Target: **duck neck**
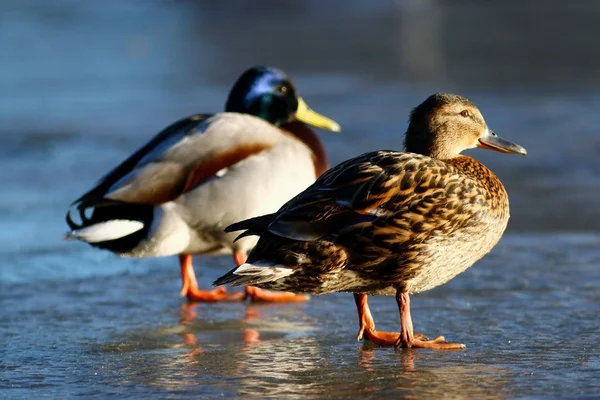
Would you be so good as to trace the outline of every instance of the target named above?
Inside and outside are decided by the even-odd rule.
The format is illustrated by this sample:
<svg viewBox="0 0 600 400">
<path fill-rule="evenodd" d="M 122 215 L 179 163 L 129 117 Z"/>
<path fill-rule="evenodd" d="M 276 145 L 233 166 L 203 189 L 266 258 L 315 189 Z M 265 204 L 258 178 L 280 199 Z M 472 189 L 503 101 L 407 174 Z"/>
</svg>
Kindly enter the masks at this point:
<svg viewBox="0 0 600 400">
<path fill-rule="evenodd" d="M 454 141 L 454 135 L 449 134 L 445 125 L 425 123 L 419 123 L 412 120 L 405 135 L 404 143 L 406 151 L 423 155 L 443 161 L 449 160 L 459 156 L 460 151 Z"/>
<path fill-rule="evenodd" d="M 419 154 L 443 161 L 448 161 L 460 155 L 446 142 L 437 140 L 439 141 L 425 141 L 413 143 L 409 141 L 405 141 L 405 151 Z"/>
<path fill-rule="evenodd" d="M 444 146 L 436 146 L 434 145 L 427 151 L 420 153 L 432 158 L 437 159 L 443 161 L 448 161 L 455 158 L 460 155 L 454 152 L 450 151 Z"/>
<path fill-rule="evenodd" d="M 310 148 L 313 154 L 313 159 L 316 177 L 318 177 L 330 168 L 328 160 L 327 154 L 324 146 L 317 134 L 305 124 L 298 121 L 293 121 L 281 125 L 281 128 L 289 132 Z"/>
</svg>

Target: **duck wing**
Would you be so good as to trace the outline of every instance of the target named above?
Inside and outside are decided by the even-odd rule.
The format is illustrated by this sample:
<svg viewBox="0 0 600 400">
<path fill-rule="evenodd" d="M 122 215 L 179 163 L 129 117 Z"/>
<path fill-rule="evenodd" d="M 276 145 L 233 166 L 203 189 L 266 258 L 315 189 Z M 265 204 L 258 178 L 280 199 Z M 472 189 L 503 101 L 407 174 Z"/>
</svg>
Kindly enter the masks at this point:
<svg viewBox="0 0 600 400">
<path fill-rule="evenodd" d="M 95 186 L 74 201 L 71 205 L 77 204 L 83 208 L 95 205 L 102 200 L 104 196 L 114 184 L 132 171 L 140 164 L 141 160 L 153 154 L 157 154 L 172 144 L 176 143 L 186 136 L 194 133 L 204 120 L 210 116 L 206 114 L 197 114 L 180 120 L 174 123 L 153 137 L 152 139 L 105 175 L 99 179 Z"/>
<path fill-rule="evenodd" d="M 270 149 L 278 143 L 279 129 L 256 117 L 233 113 L 221 113 L 213 115 L 195 115 L 177 122 L 162 131 L 149 142 L 101 179 L 96 186 L 73 203 L 79 209 L 116 202 L 155 205 L 170 201 L 213 177 L 217 172 L 234 164 L 252 155 Z"/>
<path fill-rule="evenodd" d="M 364 154 L 344 162 L 326 172 L 311 186 L 287 203 L 276 213 L 247 220 L 231 225 L 226 231 L 246 230 L 241 236 L 270 234 L 297 241 L 331 240 L 344 233 L 365 227 L 375 231 L 369 234 L 394 235 L 394 240 L 401 241 L 409 236 L 416 230 L 436 229 L 426 224 L 435 215 L 442 225 L 448 223 L 441 217 L 462 204 L 461 197 L 481 195 L 475 182 L 444 162 L 417 154 L 388 151 L 378 151 Z"/>
</svg>

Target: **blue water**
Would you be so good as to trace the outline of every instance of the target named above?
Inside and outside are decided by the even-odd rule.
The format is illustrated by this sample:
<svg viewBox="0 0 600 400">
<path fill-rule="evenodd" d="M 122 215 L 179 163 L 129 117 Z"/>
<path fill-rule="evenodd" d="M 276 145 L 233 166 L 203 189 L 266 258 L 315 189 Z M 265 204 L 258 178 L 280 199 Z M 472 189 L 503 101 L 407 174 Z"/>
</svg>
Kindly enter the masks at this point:
<svg viewBox="0 0 600 400">
<path fill-rule="evenodd" d="M 478 2 L 409 1 L 325 3 L 314 0 L 300 3 L 260 2 L 134 2 L 46 2 L 3 0 L 0 6 L 0 398 L 72 397 L 163 398 L 359 398 L 594 398 L 600 395 L 600 258 L 599 161 L 600 58 L 594 50 L 600 8 L 591 1 L 573 8 L 565 3 L 540 8 L 514 1 L 484 5 Z M 173 120 L 189 114 L 222 110 L 229 85 L 245 67 L 259 63 L 279 65 L 293 76 L 300 93 L 314 109 L 339 121 L 342 134 L 322 134 L 334 163 L 371 149 L 400 148 L 409 109 L 434 91 L 451 90 L 467 96 L 480 107 L 491 129 L 529 149 L 528 157 L 514 157 L 477 150 L 470 153 L 490 166 L 505 183 L 512 203 L 509 230 L 490 255 L 446 285 L 412 298 L 415 331 L 467 344 L 466 351 L 394 350 L 356 341 L 357 319 L 351 294 L 314 297 L 307 305 L 189 304 L 179 297 L 179 273 L 176 258 L 126 260 L 78 243 L 62 241 L 66 206 L 112 166 Z M 379 330 L 398 330 L 398 314 L 393 298 L 370 299 Z M 232 266 L 229 257 L 195 259 L 196 272 L 203 287 Z"/>
</svg>

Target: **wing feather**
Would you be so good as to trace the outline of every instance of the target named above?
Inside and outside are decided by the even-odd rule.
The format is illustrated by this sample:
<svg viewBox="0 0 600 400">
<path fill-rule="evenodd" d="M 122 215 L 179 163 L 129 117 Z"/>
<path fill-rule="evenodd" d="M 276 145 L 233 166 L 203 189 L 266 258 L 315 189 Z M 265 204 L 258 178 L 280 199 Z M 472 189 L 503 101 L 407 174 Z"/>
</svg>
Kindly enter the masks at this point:
<svg viewBox="0 0 600 400">
<path fill-rule="evenodd" d="M 239 162 L 248 157 L 274 147 L 282 137 L 276 127 L 256 117 L 233 113 L 221 113 L 212 116 L 199 115 L 177 122 L 160 133 L 143 147 L 99 181 L 98 185 L 73 203 L 78 203 L 78 208 L 83 208 L 109 201 L 156 205 L 172 200 L 215 176 L 217 172 Z"/>
<path fill-rule="evenodd" d="M 430 220 L 432 213 L 442 215 L 457 205 L 470 207 L 459 201 L 459 197 L 473 195 L 479 188 L 466 182 L 469 178 L 462 175 L 450 164 L 417 154 L 388 151 L 378 151 L 364 154 L 349 160 L 329 170 L 311 186 L 286 204 L 276 213 L 252 225 L 251 232 L 258 235 L 267 232 L 290 239 L 304 241 L 334 238 L 353 229 L 362 229 L 368 225 L 377 226 L 379 236 L 395 235 L 397 239 L 408 236 L 415 230 L 430 228 L 423 220 Z M 424 216 L 405 221 L 409 214 Z M 243 222 L 235 225 L 239 229 L 246 229 Z M 458 188 L 471 187 L 470 193 Z"/>
</svg>

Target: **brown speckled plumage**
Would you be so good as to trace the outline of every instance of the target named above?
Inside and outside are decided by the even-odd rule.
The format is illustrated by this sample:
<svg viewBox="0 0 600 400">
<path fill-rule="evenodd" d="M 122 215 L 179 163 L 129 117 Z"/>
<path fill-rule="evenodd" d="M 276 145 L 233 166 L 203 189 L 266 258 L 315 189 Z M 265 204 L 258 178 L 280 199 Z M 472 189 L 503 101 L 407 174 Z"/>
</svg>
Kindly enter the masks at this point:
<svg viewBox="0 0 600 400">
<path fill-rule="evenodd" d="M 473 158 L 459 155 L 462 150 L 478 146 L 509 152 L 525 154 L 524 148 L 501 139 L 488 129 L 480 112 L 471 102 L 459 96 L 439 94 L 430 97 L 413 111 L 405 142 L 407 152 L 381 151 L 367 153 L 342 163 L 328 171 L 311 186 L 286 204 L 276 213 L 234 224 L 228 230 L 246 230 L 243 235 L 259 235 L 260 240 L 246 262 L 264 269 L 247 274 L 234 270 L 216 282 L 254 284 L 269 289 L 302 291 L 320 294 L 341 291 L 365 294 L 389 295 L 421 292 L 442 284 L 465 270 L 491 250 L 503 234 L 509 218 L 509 203 L 507 194 L 500 180 L 485 166 Z M 267 269 L 274 265 L 286 268 L 286 275 L 268 276 Z"/>
</svg>

